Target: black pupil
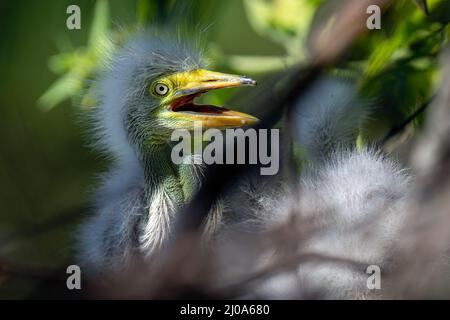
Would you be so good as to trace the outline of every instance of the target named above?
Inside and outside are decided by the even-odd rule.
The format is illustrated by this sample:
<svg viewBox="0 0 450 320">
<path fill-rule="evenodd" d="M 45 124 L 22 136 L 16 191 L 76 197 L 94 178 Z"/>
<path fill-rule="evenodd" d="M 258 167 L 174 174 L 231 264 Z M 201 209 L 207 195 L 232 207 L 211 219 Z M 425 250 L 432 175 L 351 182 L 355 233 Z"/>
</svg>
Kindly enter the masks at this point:
<svg viewBox="0 0 450 320">
<path fill-rule="evenodd" d="M 160 93 L 164 93 L 165 89 L 165 87 L 161 85 L 159 87 L 158 85 L 158 90 Z"/>
</svg>

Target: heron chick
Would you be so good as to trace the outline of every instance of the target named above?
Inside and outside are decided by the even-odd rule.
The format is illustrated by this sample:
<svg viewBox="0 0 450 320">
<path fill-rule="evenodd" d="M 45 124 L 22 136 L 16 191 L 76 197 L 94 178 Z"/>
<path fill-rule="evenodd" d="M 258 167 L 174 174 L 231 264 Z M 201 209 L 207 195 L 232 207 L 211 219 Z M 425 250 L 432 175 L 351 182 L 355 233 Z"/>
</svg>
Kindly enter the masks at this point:
<svg viewBox="0 0 450 320">
<path fill-rule="evenodd" d="M 94 110 L 94 127 L 99 147 L 114 159 L 114 167 L 103 176 L 103 182 L 95 196 L 96 214 L 82 225 L 79 234 L 79 253 L 82 264 L 92 272 L 118 270 L 136 258 L 150 256 L 162 245 L 169 235 L 176 210 L 188 200 L 199 186 L 201 173 L 198 165 L 175 165 L 171 160 L 170 136 L 175 129 L 193 129 L 195 121 L 205 128 L 232 128 L 255 124 L 259 120 L 251 115 L 217 106 L 196 104 L 193 99 L 211 90 L 256 85 L 255 81 L 247 77 L 205 70 L 200 50 L 170 36 L 152 36 L 142 33 L 130 39 L 112 59 L 107 70 L 95 85 L 100 103 Z M 211 215 L 211 223 L 207 228 L 213 230 L 221 211 L 216 209 Z"/>
</svg>

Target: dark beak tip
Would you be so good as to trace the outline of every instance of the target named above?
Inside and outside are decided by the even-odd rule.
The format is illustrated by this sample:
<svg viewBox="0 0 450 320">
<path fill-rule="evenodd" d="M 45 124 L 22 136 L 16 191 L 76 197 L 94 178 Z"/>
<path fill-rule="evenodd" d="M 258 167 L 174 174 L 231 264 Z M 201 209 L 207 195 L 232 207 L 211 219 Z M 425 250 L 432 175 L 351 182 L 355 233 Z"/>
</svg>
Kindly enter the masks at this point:
<svg viewBox="0 0 450 320">
<path fill-rule="evenodd" d="M 248 77 L 244 77 L 243 81 L 242 82 L 243 84 L 255 86 L 257 85 L 257 81 L 254 80 Z"/>
</svg>

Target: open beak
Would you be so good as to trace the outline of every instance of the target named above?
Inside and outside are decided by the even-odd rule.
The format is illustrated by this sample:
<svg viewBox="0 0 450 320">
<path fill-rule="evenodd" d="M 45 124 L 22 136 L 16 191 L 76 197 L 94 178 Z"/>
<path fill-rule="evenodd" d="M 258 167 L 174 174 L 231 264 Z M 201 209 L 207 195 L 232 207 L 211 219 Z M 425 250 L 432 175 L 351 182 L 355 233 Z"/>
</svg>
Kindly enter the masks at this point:
<svg viewBox="0 0 450 320">
<path fill-rule="evenodd" d="M 194 99 L 202 94 L 211 90 L 226 88 L 246 86 L 255 86 L 257 82 L 247 77 L 227 74 L 200 69 L 192 71 L 174 74 L 172 80 L 176 83 L 180 84 L 173 95 L 169 104 L 169 108 L 175 117 L 180 117 L 194 121 L 201 121 L 203 128 L 223 128 L 240 127 L 246 125 L 254 125 L 260 121 L 256 118 L 247 114 L 222 107 L 209 105 L 199 105 L 194 103 Z"/>
</svg>

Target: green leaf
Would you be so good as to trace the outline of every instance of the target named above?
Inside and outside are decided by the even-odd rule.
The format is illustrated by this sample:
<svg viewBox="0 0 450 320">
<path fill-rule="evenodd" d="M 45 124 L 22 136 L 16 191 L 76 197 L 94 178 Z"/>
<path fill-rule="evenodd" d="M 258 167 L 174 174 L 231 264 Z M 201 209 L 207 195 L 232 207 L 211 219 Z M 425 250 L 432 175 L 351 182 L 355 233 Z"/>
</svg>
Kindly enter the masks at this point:
<svg viewBox="0 0 450 320">
<path fill-rule="evenodd" d="M 110 18 L 109 13 L 109 4 L 107 0 L 97 0 L 94 11 L 94 16 L 89 36 L 88 43 L 89 46 L 96 45 L 96 42 L 107 34 L 108 31 Z"/>
<path fill-rule="evenodd" d="M 314 13 L 314 5 L 307 1 L 285 0 L 275 0 L 271 1 L 263 0 L 245 0 L 244 2 L 248 19 L 254 30 L 263 37 L 267 37 L 276 42 L 284 46 L 287 52 L 292 55 L 296 55 L 301 54 L 304 49 L 302 45 Z"/>
<path fill-rule="evenodd" d="M 82 87 L 82 82 L 76 76 L 75 78 L 73 74 L 69 73 L 59 79 L 50 86 L 38 100 L 38 105 L 44 110 L 48 111 L 61 102 L 71 97 L 79 91 Z"/>
</svg>

